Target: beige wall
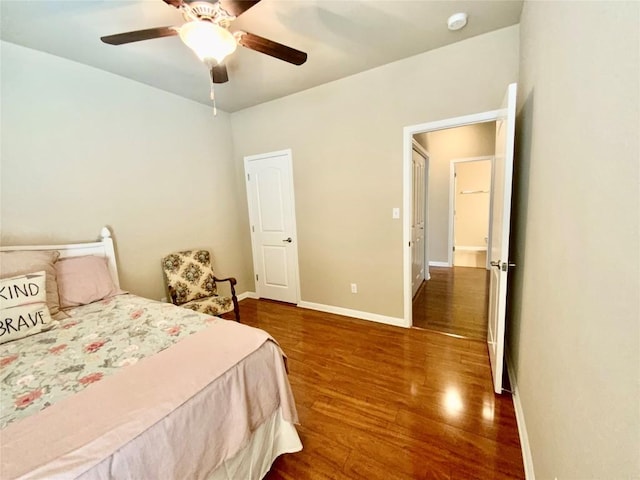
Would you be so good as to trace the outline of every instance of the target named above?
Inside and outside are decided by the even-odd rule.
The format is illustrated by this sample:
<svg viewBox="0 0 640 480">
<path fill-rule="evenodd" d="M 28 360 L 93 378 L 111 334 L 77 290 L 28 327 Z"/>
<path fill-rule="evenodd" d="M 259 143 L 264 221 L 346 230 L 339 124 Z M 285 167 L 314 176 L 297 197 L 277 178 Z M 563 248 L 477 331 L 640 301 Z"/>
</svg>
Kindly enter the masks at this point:
<svg viewBox="0 0 640 480">
<path fill-rule="evenodd" d="M 516 222 L 511 234 L 516 267 L 513 271 L 508 342 L 529 437 L 537 479 L 640 479 L 640 243 L 639 136 L 640 2 L 526 2 L 521 19 L 521 48 L 515 191 Z"/>
<path fill-rule="evenodd" d="M 456 164 L 455 212 L 454 245 L 463 246 L 487 247 L 486 239 L 488 235 L 491 177 L 491 159 L 482 161 L 460 162 Z"/>
<path fill-rule="evenodd" d="M 455 159 L 493 155 L 495 150 L 495 121 L 426 133 L 422 135 L 427 138 L 430 156 L 428 205 L 429 219 L 429 261 L 434 262 L 448 262 L 449 211 L 450 169 L 451 161 Z M 502 90 L 501 97 L 506 90 L 506 84 L 499 86 Z M 499 103 L 485 110 L 492 110 L 499 107 Z M 475 111 L 470 111 L 466 113 L 475 113 Z"/>
<path fill-rule="evenodd" d="M 402 239 L 402 220 L 392 220 L 392 208 L 402 206 L 402 130 L 405 126 L 493 109 L 499 106 L 507 84 L 517 78 L 518 27 L 515 26 L 477 37 L 232 114 L 231 118 L 239 182 L 242 182 L 242 157 L 292 147 L 301 279 L 301 294 L 304 301 L 336 306 L 395 317 L 403 316 Z M 350 294 L 349 283 L 358 283 L 358 294 Z"/>
<path fill-rule="evenodd" d="M 429 148 L 427 134 L 425 133 L 421 133 L 423 134 L 417 134 L 413 136 L 414 140 L 415 140 L 428 152 Z"/>
<path fill-rule="evenodd" d="M 97 238 L 103 225 L 112 226 L 116 242 L 122 286 L 134 293 L 153 298 L 165 296 L 159 258 L 171 250 L 203 246 L 212 249 L 219 274 L 238 276 L 240 293 L 254 286 L 248 282 L 251 261 L 237 248 L 246 225 L 240 229 L 237 203 L 229 117 L 222 111 L 214 119 L 211 109 L 188 100 L 68 60 L 3 42 L 2 49 L 1 218 L 1 242 L 7 244 L 82 241 Z"/>
</svg>

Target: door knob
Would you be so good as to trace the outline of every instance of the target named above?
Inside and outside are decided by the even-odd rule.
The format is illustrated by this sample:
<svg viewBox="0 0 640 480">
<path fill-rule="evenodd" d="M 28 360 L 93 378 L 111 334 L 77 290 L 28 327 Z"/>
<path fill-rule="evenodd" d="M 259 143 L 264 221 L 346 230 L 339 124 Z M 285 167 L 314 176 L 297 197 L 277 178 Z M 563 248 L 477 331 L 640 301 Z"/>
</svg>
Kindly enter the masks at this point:
<svg viewBox="0 0 640 480">
<path fill-rule="evenodd" d="M 293 238 L 289 237 L 286 239 L 282 240 L 283 242 L 292 243 L 292 239 Z"/>
<path fill-rule="evenodd" d="M 491 261 L 490 264 L 491 266 L 499 268 L 504 272 L 508 271 L 508 268 L 515 267 L 516 265 L 515 263 L 509 262 L 502 262 L 499 260 L 497 261 Z"/>
</svg>

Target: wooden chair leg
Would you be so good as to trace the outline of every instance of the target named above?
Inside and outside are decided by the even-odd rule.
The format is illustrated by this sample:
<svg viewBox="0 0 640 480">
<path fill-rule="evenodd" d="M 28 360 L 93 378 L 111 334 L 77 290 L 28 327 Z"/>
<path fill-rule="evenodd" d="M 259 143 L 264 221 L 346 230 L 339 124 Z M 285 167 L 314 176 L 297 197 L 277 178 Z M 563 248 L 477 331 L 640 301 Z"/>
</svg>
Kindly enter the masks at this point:
<svg viewBox="0 0 640 480">
<path fill-rule="evenodd" d="M 232 280 L 231 284 L 232 302 L 233 300 L 235 318 L 237 322 L 240 322 L 240 311 L 238 302 L 234 286 L 235 286 L 237 280 L 233 279 Z"/>
</svg>

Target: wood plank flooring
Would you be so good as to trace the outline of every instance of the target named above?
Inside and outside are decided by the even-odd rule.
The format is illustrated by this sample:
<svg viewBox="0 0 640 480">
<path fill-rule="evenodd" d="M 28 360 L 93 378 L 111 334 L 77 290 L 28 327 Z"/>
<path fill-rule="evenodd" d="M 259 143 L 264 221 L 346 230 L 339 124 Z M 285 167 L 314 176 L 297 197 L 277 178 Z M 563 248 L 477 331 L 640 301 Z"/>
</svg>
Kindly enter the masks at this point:
<svg viewBox="0 0 640 480">
<path fill-rule="evenodd" d="M 513 403 L 510 395 L 493 395 L 485 343 L 452 337 L 424 330 L 393 327 L 305 309 L 270 301 L 245 299 L 240 304 L 243 323 L 264 329 L 274 336 L 288 356 L 290 380 L 298 409 L 300 425 L 298 429 L 304 448 L 302 452 L 278 457 L 266 480 L 343 479 L 347 480 L 460 479 L 523 479 L 524 473 Z"/>
<path fill-rule="evenodd" d="M 413 301 L 413 327 L 422 328 L 484 341 L 487 337 L 487 324 L 489 289 L 489 272 L 482 268 L 460 267 L 429 267 L 431 279 L 425 282 Z"/>
</svg>

